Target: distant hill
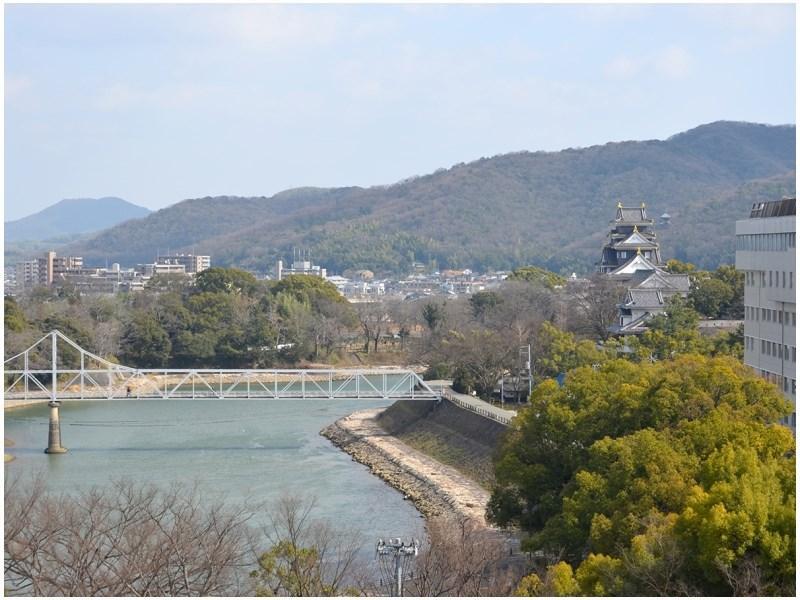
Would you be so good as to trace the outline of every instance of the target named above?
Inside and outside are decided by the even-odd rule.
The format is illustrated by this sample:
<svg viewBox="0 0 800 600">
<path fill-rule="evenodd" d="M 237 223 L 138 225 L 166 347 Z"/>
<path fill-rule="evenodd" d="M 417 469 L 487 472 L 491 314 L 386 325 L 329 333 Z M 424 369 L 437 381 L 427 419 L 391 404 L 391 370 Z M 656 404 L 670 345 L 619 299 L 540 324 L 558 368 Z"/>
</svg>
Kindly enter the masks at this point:
<svg viewBox="0 0 800 600">
<path fill-rule="evenodd" d="M 140 218 L 150 214 L 150 210 L 115 197 L 64 199 L 36 213 L 23 218 L 5 223 L 5 242 L 10 242 L 47 240 L 53 238 L 61 238 L 99 231 L 131 219 Z"/>
<path fill-rule="evenodd" d="M 260 198 L 221 197 L 187 200 L 150 214 L 146 218 L 107 230 L 67 247 L 90 262 L 110 259 L 127 265 L 152 258 L 157 247 L 211 254 L 213 264 L 268 269 L 279 256 L 291 256 L 291 246 L 311 247 L 314 260 L 336 273 L 348 268 L 366 268 L 379 273 L 405 273 L 413 261 L 434 262 L 440 268 L 506 269 L 523 264 L 538 264 L 564 273 L 592 271 L 617 202 L 636 206 L 646 201 L 650 215 L 657 218 L 666 211 L 673 217 L 671 227 L 658 230 L 665 257 L 675 257 L 708 267 L 733 260 L 734 220 L 747 216 L 751 202 L 795 192 L 795 125 L 775 126 L 734 122 L 716 122 L 661 140 L 622 142 L 556 152 L 522 152 L 481 159 L 387 186 L 324 189 L 300 188 Z"/>
</svg>

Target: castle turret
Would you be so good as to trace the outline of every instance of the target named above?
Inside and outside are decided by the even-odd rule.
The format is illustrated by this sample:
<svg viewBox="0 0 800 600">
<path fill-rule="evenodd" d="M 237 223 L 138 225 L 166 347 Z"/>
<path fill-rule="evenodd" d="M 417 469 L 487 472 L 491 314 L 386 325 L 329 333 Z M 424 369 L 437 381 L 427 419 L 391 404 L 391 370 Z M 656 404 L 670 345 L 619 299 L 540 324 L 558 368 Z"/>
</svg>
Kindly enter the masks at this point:
<svg viewBox="0 0 800 600">
<path fill-rule="evenodd" d="M 611 223 L 608 239 L 603 249 L 601 261 L 598 265 L 599 272 L 605 274 L 611 274 L 620 269 L 638 257 L 640 262 L 658 267 L 662 265 L 659 248 L 654 230 L 654 220 L 647 217 L 646 206 L 643 202 L 639 208 L 625 207 L 618 202 L 615 219 Z"/>
</svg>

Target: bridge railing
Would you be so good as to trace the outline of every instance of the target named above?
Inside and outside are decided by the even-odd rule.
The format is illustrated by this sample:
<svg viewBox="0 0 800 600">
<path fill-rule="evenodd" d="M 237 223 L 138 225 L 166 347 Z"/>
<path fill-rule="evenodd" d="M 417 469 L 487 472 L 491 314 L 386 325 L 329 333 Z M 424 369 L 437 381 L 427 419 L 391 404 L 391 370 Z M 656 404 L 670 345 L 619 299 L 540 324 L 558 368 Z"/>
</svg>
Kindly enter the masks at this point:
<svg viewBox="0 0 800 600">
<path fill-rule="evenodd" d="M 511 418 L 498 414 L 485 408 L 465 401 L 461 399 L 453 393 L 445 389 L 443 389 L 441 393 L 442 397 L 463 409 L 470 411 L 507 426 L 511 424 Z"/>
<path fill-rule="evenodd" d="M 424 400 L 437 399 L 441 396 L 432 389 L 414 371 L 398 369 L 316 369 L 308 370 L 272 369 L 138 369 L 110 362 L 85 350 L 58 331 L 52 331 L 26 350 L 4 361 L 4 399 L 106 399 L 253 398 L 349 399 Z M 59 339 L 72 348 L 70 362 L 81 368 L 65 368 L 59 365 Z M 50 364 L 41 368 L 48 360 Z"/>
</svg>

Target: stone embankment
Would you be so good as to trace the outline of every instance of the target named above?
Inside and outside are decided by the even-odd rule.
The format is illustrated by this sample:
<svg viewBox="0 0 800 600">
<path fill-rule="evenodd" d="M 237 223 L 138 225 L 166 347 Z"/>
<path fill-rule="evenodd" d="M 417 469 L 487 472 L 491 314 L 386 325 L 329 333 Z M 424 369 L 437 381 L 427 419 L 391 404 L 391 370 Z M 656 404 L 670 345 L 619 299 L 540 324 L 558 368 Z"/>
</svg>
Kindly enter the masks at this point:
<svg viewBox="0 0 800 600">
<path fill-rule="evenodd" d="M 321 434 L 350 455 L 357 461 L 369 467 L 373 473 L 404 494 L 425 517 L 447 516 L 466 517 L 487 528 L 485 512 L 490 492 L 452 466 L 444 464 L 412 447 L 387 432 L 379 423 L 379 417 L 386 409 L 370 409 L 357 412 L 341 419 L 322 430 Z"/>
</svg>

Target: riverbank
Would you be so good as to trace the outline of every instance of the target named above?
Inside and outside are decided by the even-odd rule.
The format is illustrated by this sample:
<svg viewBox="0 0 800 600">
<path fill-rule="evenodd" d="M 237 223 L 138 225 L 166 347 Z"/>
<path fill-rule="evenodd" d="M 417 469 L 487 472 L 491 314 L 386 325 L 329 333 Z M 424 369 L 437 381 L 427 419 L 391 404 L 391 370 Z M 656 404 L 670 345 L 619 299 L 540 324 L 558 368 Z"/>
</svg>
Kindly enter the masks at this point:
<svg viewBox="0 0 800 600">
<path fill-rule="evenodd" d="M 4 452 L 4 464 L 12 461 L 16 458 L 14 455 L 6 452 Z M 9 448 L 14 446 L 14 442 L 10 438 L 4 437 L 4 449 Z"/>
<path fill-rule="evenodd" d="M 386 409 L 379 408 L 359 411 L 340 419 L 322 430 L 321 434 L 360 463 L 370 468 L 373 474 L 404 494 L 426 518 L 448 515 L 471 519 L 482 527 L 489 528 L 485 515 L 489 492 L 451 466 L 443 464 L 404 443 L 386 432 L 377 419 Z"/>
</svg>

